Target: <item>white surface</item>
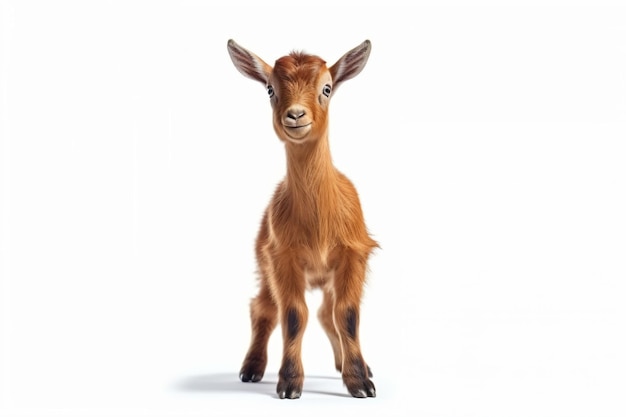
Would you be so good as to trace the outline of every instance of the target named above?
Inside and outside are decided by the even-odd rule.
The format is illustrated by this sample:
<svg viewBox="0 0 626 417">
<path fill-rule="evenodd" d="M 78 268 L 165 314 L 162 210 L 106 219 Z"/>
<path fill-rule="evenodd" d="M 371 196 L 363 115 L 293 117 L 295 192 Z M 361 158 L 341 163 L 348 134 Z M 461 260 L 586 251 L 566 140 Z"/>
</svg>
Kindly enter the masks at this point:
<svg viewBox="0 0 626 417">
<path fill-rule="evenodd" d="M 312 7 L 218 7 L 212 2 L 3 2 L 1 12 L 1 228 L 0 414 L 4 416 L 315 415 L 349 415 L 526 416 L 623 416 L 626 366 L 626 75 L 626 9 L 597 7 L 481 7 L 341 8 L 328 3 Z M 331 106 L 331 144 L 335 163 L 358 187 L 370 230 L 383 247 L 372 260 L 361 326 L 364 355 L 373 368 L 379 397 L 362 401 L 350 398 L 333 368 L 330 346 L 311 313 L 304 346 L 305 390 L 300 401 L 279 401 L 274 394 L 280 354 L 279 331 L 271 339 L 267 381 L 258 385 L 238 383 L 237 375 L 249 338 L 248 301 L 255 293 L 253 242 L 263 209 L 284 171 L 283 148 L 273 134 L 265 89 L 236 72 L 225 49 L 230 37 L 270 62 L 293 49 L 303 48 L 332 62 L 365 39 L 372 39 L 373 51 L 365 71 L 338 91 Z M 316 311 L 320 294 L 311 293 L 309 310 Z"/>
</svg>

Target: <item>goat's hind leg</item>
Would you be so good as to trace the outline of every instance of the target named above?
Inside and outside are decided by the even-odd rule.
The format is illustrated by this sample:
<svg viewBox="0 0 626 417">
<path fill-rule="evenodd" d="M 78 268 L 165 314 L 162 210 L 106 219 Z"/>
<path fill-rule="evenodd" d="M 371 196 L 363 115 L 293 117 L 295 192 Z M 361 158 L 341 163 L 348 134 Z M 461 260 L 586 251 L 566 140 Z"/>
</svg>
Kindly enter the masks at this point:
<svg viewBox="0 0 626 417">
<path fill-rule="evenodd" d="M 335 367 L 340 373 L 342 370 L 342 351 L 341 344 L 333 318 L 333 308 L 334 302 L 332 293 L 324 288 L 323 293 L 323 300 L 319 310 L 318 311 L 318 318 L 330 341 L 334 356 Z"/>
<path fill-rule="evenodd" d="M 250 346 L 247 353 L 240 371 L 240 379 L 244 382 L 259 382 L 263 377 L 267 363 L 267 349 L 270 336 L 277 324 L 278 312 L 277 307 L 272 298 L 266 282 L 262 279 L 259 293 L 252 301 L 250 307 L 252 334 Z"/>
</svg>

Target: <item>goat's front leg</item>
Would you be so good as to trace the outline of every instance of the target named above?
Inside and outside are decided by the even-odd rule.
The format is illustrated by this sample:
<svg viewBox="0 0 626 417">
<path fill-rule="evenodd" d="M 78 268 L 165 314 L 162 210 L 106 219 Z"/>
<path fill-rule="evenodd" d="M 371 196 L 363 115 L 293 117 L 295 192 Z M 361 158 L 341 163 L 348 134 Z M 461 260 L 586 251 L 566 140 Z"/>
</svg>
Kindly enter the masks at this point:
<svg viewBox="0 0 626 417">
<path fill-rule="evenodd" d="M 334 291 L 335 291 L 334 318 L 335 326 L 339 335 L 342 351 L 342 378 L 351 395 L 359 398 L 376 397 L 376 389 L 371 379 L 370 370 L 363 358 L 361 351 L 359 337 L 360 303 L 365 278 L 367 255 L 346 249 L 344 253 L 335 274 Z"/>
<path fill-rule="evenodd" d="M 282 362 L 279 372 L 279 380 L 277 386 L 277 393 L 280 398 L 296 399 L 301 396 L 304 379 L 304 375 L 301 357 L 302 340 L 308 317 L 308 311 L 305 300 L 305 285 L 303 269 L 296 260 L 286 256 L 280 256 L 275 261 L 274 287 L 279 309 L 279 317 L 281 324 L 283 339 L 283 355 Z"/>
</svg>

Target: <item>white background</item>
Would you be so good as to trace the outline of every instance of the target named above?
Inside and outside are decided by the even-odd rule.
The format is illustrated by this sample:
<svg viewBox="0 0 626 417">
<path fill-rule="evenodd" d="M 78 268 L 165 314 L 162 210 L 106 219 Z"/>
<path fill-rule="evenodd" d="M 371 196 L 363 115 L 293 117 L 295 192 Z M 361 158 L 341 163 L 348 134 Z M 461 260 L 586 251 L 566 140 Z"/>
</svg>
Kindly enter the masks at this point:
<svg viewBox="0 0 626 417">
<path fill-rule="evenodd" d="M 3 1 L 1 11 L 1 147 L 0 414 L 4 416 L 314 415 L 445 416 L 625 416 L 626 364 L 626 8 L 585 6 L 602 2 L 520 2 L 531 8 L 487 2 L 469 7 L 360 3 L 355 8 L 332 2 L 232 3 L 181 1 L 48 2 Z M 370 231 L 383 247 L 372 259 L 361 324 L 363 352 L 374 370 L 377 399 L 351 399 L 334 369 L 330 346 L 314 317 L 320 294 L 310 293 L 310 319 L 304 343 L 305 387 L 300 401 L 279 401 L 274 394 L 280 357 L 280 331 L 271 338 L 268 370 L 263 384 L 242 384 L 236 377 L 249 340 L 248 302 L 255 292 L 253 244 L 262 211 L 285 169 L 283 147 L 272 131 L 269 105 L 263 86 L 241 76 L 231 63 L 225 45 L 230 37 L 271 63 L 294 48 L 318 54 L 331 63 L 365 39 L 372 40 L 373 51 L 365 71 L 338 90 L 331 106 L 331 146 L 335 163 L 357 185 Z"/>
</svg>

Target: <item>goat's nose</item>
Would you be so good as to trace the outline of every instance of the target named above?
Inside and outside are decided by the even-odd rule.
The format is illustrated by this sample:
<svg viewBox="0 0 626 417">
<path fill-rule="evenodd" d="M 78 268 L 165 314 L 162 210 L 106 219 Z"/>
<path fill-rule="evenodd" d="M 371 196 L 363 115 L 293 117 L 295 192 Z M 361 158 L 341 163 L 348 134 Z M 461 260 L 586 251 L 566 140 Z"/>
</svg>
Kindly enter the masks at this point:
<svg viewBox="0 0 626 417">
<path fill-rule="evenodd" d="M 295 121 L 297 120 L 306 114 L 304 109 L 299 107 L 293 107 L 287 110 L 287 117 L 294 120 Z"/>
</svg>

